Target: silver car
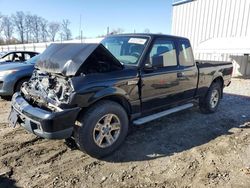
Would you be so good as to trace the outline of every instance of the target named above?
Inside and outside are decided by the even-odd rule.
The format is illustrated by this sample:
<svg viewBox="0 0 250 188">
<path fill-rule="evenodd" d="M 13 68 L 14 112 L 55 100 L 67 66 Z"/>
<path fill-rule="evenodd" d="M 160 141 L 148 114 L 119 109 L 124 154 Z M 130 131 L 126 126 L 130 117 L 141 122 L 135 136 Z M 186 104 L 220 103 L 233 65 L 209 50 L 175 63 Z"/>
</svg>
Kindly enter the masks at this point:
<svg viewBox="0 0 250 188">
<path fill-rule="evenodd" d="M 16 63 L 14 62 L 0 65 L 0 96 L 11 96 L 16 92 L 20 90 L 21 86 L 25 81 L 29 80 L 33 72 L 35 63 L 39 57 L 39 54 L 38 56 L 34 56 L 34 57 L 25 62 L 20 63 Z"/>
</svg>

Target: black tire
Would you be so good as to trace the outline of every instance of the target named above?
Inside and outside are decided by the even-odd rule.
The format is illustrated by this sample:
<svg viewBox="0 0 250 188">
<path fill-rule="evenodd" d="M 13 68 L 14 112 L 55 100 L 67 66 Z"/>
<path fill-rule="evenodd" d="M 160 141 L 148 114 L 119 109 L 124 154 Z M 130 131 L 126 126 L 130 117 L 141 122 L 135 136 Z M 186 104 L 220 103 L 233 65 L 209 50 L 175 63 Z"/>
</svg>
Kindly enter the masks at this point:
<svg viewBox="0 0 250 188">
<path fill-rule="evenodd" d="M 79 125 L 75 125 L 74 134 L 75 140 L 81 151 L 85 152 L 91 156 L 97 158 L 101 158 L 110 154 L 114 151 L 120 146 L 127 136 L 129 123 L 127 114 L 123 107 L 117 103 L 112 101 L 104 100 L 95 104 L 86 111 L 82 117 L 79 117 Z M 103 119 L 103 124 L 100 125 L 104 126 L 107 115 L 111 115 L 110 125 L 112 120 L 115 116 L 115 120 L 119 120 L 119 134 L 116 134 L 116 138 L 112 145 L 105 147 L 98 146 L 96 139 L 96 129 L 97 123 L 100 123 Z M 107 137 L 112 133 L 114 133 L 110 130 L 106 130 L 106 133 L 101 131 L 104 131 L 102 126 L 102 128 L 97 137 L 103 137 L 104 134 L 109 134 L 103 138 L 101 142 L 105 141 L 108 143 Z M 118 130 L 113 130 L 116 131 Z"/>
<path fill-rule="evenodd" d="M 11 101 L 12 97 L 13 96 L 1 96 L 1 99 L 8 101 Z"/>
<path fill-rule="evenodd" d="M 29 78 L 25 78 L 20 80 L 16 83 L 14 90 L 14 92 L 19 92 L 23 83 L 29 81 Z"/>
<path fill-rule="evenodd" d="M 201 99 L 200 100 L 200 104 L 199 104 L 201 112 L 206 113 L 214 113 L 218 108 L 222 94 L 222 90 L 221 86 L 222 87 L 220 83 L 218 82 L 214 82 L 210 87 L 207 93 L 205 98 Z M 211 101 L 213 96 L 213 92 L 217 92 L 218 96 L 218 100 L 217 103 L 213 105 Z"/>
</svg>

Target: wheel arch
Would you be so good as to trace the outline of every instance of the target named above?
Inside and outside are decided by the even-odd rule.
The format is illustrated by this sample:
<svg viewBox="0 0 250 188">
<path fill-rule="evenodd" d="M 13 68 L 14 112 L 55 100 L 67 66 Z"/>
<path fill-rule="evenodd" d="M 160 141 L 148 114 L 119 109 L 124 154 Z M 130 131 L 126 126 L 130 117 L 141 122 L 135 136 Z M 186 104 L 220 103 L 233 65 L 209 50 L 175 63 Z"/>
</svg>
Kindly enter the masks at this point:
<svg viewBox="0 0 250 188">
<path fill-rule="evenodd" d="M 218 76 L 214 78 L 210 86 L 211 88 L 211 85 L 215 83 L 219 83 L 221 87 L 221 99 L 223 96 L 223 92 L 224 80 L 222 76 Z"/>
<path fill-rule="evenodd" d="M 13 90 L 14 93 L 16 90 L 17 85 L 22 81 L 25 80 L 30 79 L 31 76 L 27 76 L 29 75 L 18 78 L 14 85 Z"/>
<path fill-rule="evenodd" d="M 96 93 L 89 98 L 87 104 L 88 102 L 87 106 L 81 108 L 83 109 L 79 112 L 79 116 L 81 116 L 88 108 L 101 101 L 107 100 L 115 102 L 122 106 L 125 110 L 129 118 L 129 120 L 132 112 L 132 106 L 130 102 L 129 103 L 129 98 L 125 91 L 119 88 L 107 88 L 105 89 L 100 91 Z"/>
</svg>

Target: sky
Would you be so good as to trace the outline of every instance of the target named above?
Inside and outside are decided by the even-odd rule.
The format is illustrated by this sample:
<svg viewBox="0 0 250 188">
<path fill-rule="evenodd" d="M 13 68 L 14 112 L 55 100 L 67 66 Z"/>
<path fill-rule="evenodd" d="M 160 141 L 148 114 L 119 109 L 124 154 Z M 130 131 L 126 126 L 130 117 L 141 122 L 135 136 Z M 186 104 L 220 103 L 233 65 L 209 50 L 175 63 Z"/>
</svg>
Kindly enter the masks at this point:
<svg viewBox="0 0 250 188">
<path fill-rule="evenodd" d="M 11 15 L 17 11 L 21 11 L 40 16 L 50 21 L 62 21 L 62 19 L 69 19 L 71 23 L 70 28 L 72 31 L 73 37 L 79 36 L 80 26 L 80 15 L 81 15 L 83 35 L 85 37 L 97 37 L 95 36 L 106 34 L 108 25 L 110 29 L 122 28 L 125 33 L 142 32 L 146 29 L 148 29 L 153 33 L 160 33 L 169 34 L 171 29 L 172 9 L 172 0 L 105 0 L 30 0 L 0 0 L 0 13 L 4 15 Z"/>
</svg>

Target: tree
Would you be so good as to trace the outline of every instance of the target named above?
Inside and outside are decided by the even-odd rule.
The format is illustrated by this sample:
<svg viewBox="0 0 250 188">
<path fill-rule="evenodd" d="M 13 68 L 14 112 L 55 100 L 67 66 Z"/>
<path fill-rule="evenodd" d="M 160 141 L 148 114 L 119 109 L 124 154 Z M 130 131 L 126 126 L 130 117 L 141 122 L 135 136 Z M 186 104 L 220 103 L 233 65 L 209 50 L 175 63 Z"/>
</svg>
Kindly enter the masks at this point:
<svg viewBox="0 0 250 188">
<path fill-rule="evenodd" d="M 28 14 L 25 16 L 25 28 L 26 42 L 29 43 L 31 35 L 31 34 L 32 30 L 31 32 L 32 24 L 32 15 Z"/>
<path fill-rule="evenodd" d="M 2 22 L 3 16 L 1 14 L 0 12 L 0 34 L 3 28 L 3 26 Z"/>
<path fill-rule="evenodd" d="M 49 25 L 48 32 L 50 36 L 51 41 L 53 41 L 54 43 L 56 35 L 59 31 L 60 29 L 60 24 L 56 22 L 51 22 Z"/>
<path fill-rule="evenodd" d="M 36 16 L 38 15 L 33 15 L 32 18 L 32 24 L 31 29 L 35 42 L 37 42 L 38 44 L 39 40 L 39 36 L 41 32 L 40 31 L 41 21 L 41 17 Z"/>
<path fill-rule="evenodd" d="M 57 22 L 49 22 L 45 19 L 37 15 L 33 15 L 29 13 L 25 13 L 22 11 L 18 11 L 10 16 L 5 16 L 0 13 L 0 44 L 6 40 L 9 44 L 16 43 L 20 43 L 39 42 L 41 41 L 46 42 L 49 38 L 51 41 L 55 41 L 60 31 L 61 40 L 68 40 L 72 38 L 72 33 L 69 27 L 71 23 L 68 19 L 64 19 L 61 23 Z"/>
<path fill-rule="evenodd" d="M 150 33 L 150 31 L 147 27 L 144 31 L 144 33 Z"/>
<path fill-rule="evenodd" d="M 18 11 L 14 16 L 13 14 L 13 21 L 15 25 L 17 31 L 20 38 L 21 43 L 24 43 L 24 39 L 25 27 L 25 15 L 22 11 Z"/>
<path fill-rule="evenodd" d="M 70 40 L 72 35 L 71 32 L 70 28 L 69 30 L 70 21 L 68 19 L 64 19 L 62 22 L 62 34 L 63 40 Z"/>
<path fill-rule="evenodd" d="M 42 41 L 45 42 L 47 41 L 48 33 L 48 29 L 47 31 L 48 27 L 48 21 L 42 18 L 40 24 L 41 33 Z"/>
<path fill-rule="evenodd" d="M 13 30 L 14 30 L 13 24 L 10 18 L 11 17 L 5 16 L 4 15 L 2 23 L 3 29 L 4 34 L 6 38 L 6 42 L 9 44 L 11 40 L 13 34 Z"/>
<path fill-rule="evenodd" d="M 3 17 L 0 12 L 0 44 L 4 44 L 3 37 L 2 39 L 1 33 L 3 29 L 2 19 Z"/>
<path fill-rule="evenodd" d="M 124 32 L 124 29 L 120 28 L 116 28 L 118 29 L 113 29 L 111 33 L 109 34 L 113 35 L 116 34 L 120 34 Z"/>
</svg>

